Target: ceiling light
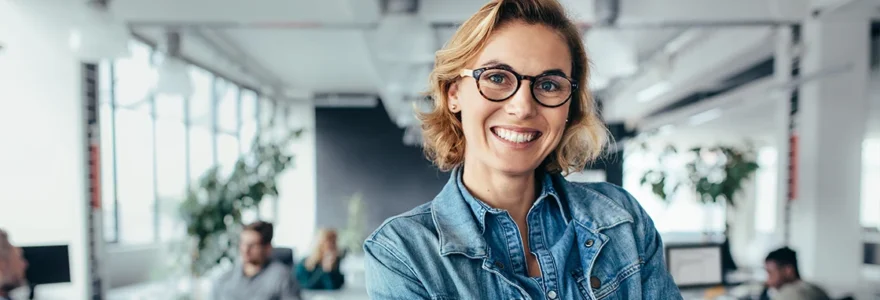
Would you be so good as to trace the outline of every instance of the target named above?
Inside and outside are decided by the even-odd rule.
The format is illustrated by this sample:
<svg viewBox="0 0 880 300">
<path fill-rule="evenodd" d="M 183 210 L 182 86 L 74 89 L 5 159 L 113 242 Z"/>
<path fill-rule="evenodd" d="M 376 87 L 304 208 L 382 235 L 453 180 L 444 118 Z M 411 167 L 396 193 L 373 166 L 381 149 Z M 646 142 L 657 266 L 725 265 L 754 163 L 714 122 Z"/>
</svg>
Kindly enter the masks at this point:
<svg viewBox="0 0 880 300">
<path fill-rule="evenodd" d="M 719 108 L 714 108 L 694 115 L 689 118 L 688 123 L 691 125 L 700 125 L 718 118 L 722 115 L 722 110 Z"/>
<path fill-rule="evenodd" d="M 193 93 L 193 86 L 189 71 L 188 64 L 180 58 L 181 37 L 178 32 L 171 31 L 167 33 L 165 46 L 166 52 L 164 57 L 158 68 L 158 80 L 155 92 L 161 94 L 172 96 L 180 96 L 186 98 L 190 97 Z"/>
<path fill-rule="evenodd" d="M 110 60 L 124 58 L 130 55 L 129 45 L 130 33 L 125 24 L 116 21 L 106 8 L 100 5 L 94 4 L 74 12 L 75 21 L 69 32 L 68 39 L 69 47 L 81 61 L 96 63 L 106 59 Z"/>
<path fill-rule="evenodd" d="M 158 74 L 158 80 L 155 92 L 158 94 L 162 94 L 170 96 L 180 96 L 185 98 L 191 96 L 193 92 L 193 85 L 188 70 L 188 65 L 184 62 L 176 58 L 168 57 L 159 65 Z"/>
<path fill-rule="evenodd" d="M 380 21 L 374 36 L 375 51 L 377 58 L 383 61 L 398 62 L 415 63 L 434 62 L 434 53 L 437 49 L 433 27 L 419 16 L 415 14 L 392 14 L 383 17 Z"/>
<path fill-rule="evenodd" d="M 671 90 L 672 86 L 669 82 L 665 81 L 660 81 L 641 91 L 637 95 L 637 101 L 641 103 L 647 102 L 651 101 L 664 94 Z"/>
<path fill-rule="evenodd" d="M 675 129 L 675 125 L 671 124 L 667 124 L 658 128 L 657 132 L 659 136 L 660 135 L 663 136 L 671 134 L 674 129 Z"/>
<path fill-rule="evenodd" d="M 592 69 L 594 74 L 600 74 L 607 78 L 614 78 L 630 76 L 638 72 L 638 61 L 636 48 L 628 41 L 622 38 L 618 30 L 603 28 L 591 28 L 585 35 L 585 44 L 588 45 L 587 50 L 589 55 L 598 59 L 591 61 Z"/>
</svg>

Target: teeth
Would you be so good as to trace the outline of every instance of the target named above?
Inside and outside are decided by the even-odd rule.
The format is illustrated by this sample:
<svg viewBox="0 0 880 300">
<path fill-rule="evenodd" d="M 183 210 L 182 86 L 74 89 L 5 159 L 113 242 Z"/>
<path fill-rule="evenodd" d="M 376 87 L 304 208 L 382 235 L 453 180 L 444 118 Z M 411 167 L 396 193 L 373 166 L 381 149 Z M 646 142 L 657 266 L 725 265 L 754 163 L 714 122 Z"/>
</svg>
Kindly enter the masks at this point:
<svg viewBox="0 0 880 300">
<path fill-rule="evenodd" d="M 537 135 L 536 133 L 527 133 L 517 132 L 501 128 L 496 128 L 495 131 L 496 135 L 497 135 L 503 139 L 511 142 L 520 143 L 529 142 L 533 140 Z"/>
</svg>

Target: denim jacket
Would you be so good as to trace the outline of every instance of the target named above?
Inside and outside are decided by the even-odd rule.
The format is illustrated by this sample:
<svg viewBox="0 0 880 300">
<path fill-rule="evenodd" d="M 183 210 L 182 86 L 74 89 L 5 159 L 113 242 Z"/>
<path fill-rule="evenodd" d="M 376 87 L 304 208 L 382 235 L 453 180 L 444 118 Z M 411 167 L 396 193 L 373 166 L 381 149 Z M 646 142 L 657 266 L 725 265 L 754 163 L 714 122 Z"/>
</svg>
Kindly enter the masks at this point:
<svg viewBox="0 0 880 300">
<path fill-rule="evenodd" d="M 570 183 L 559 175 L 543 175 L 540 194 L 528 215 L 530 252 L 535 254 L 541 268 L 541 278 L 527 277 L 525 255 L 518 229 L 506 211 L 493 208 L 472 197 L 462 184 L 460 168 L 452 172 L 449 181 L 435 199 L 408 212 L 388 219 L 365 242 L 367 288 L 371 299 L 588 299 L 683 299 L 665 266 L 662 242 L 650 218 L 634 198 L 621 188 L 607 183 Z"/>
</svg>

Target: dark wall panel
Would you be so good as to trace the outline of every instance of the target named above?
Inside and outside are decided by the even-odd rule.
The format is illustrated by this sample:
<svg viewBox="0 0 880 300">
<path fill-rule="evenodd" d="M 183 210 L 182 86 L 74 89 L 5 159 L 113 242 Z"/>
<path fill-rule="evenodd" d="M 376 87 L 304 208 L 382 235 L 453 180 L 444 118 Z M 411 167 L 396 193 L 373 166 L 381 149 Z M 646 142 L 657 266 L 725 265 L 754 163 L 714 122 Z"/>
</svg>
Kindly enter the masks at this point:
<svg viewBox="0 0 880 300">
<path fill-rule="evenodd" d="M 371 109 L 357 108 L 317 108 L 316 113 L 317 179 L 317 226 L 343 228 L 347 220 L 347 203 L 351 196 L 358 192 L 363 193 L 367 222 L 370 231 L 377 227 L 387 218 L 405 211 L 433 199 L 448 179 L 448 174 L 440 172 L 425 159 L 421 148 L 403 146 L 403 131 L 393 124 L 383 108 L 379 106 Z"/>
</svg>

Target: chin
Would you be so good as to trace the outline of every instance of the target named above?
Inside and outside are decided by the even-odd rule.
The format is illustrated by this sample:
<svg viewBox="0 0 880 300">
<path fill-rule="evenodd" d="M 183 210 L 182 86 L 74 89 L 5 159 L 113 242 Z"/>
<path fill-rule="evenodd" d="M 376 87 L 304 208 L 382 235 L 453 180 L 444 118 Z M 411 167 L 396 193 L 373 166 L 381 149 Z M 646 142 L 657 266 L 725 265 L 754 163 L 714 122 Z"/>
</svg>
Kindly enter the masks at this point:
<svg viewBox="0 0 880 300">
<path fill-rule="evenodd" d="M 524 157 L 516 155 L 493 155 L 491 166 L 496 170 L 502 173 L 510 175 L 525 175 L 533 172 L 538 168 L 540 164 L 535 162 L 535 159 L 530 157 Z"/>
</svg>

